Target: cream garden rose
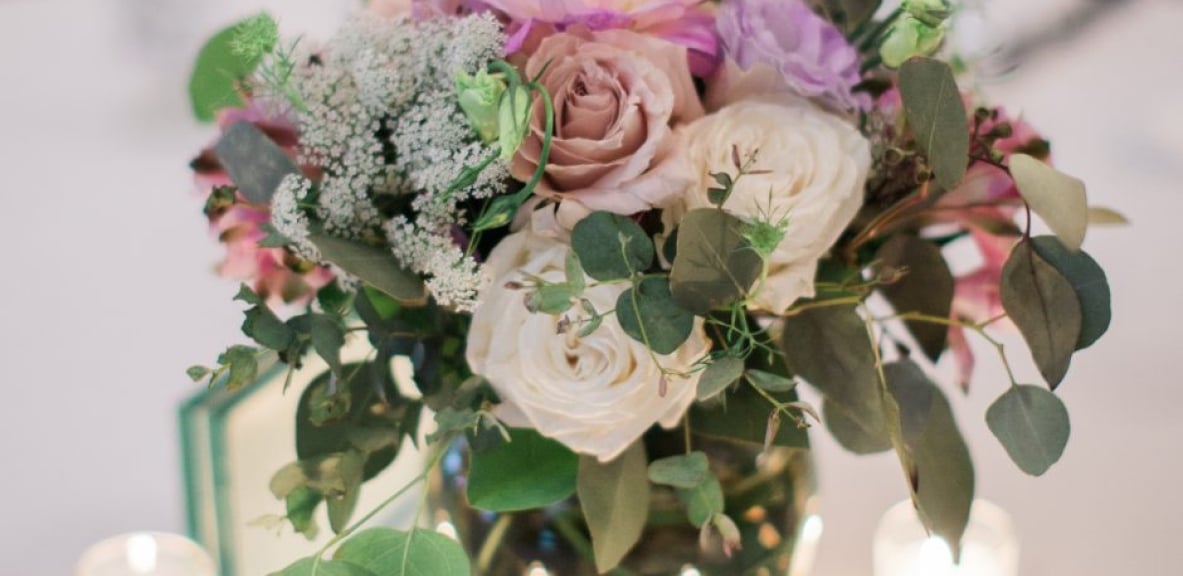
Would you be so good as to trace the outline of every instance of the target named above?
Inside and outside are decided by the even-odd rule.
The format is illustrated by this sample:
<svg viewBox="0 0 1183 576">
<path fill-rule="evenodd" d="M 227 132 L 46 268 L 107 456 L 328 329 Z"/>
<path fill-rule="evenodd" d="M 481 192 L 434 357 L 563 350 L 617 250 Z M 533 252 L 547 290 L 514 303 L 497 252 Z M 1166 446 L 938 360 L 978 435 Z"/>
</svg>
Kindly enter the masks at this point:
<svg viewBox="0 0 1183 576">
<path fill-rule="evenodd" d="M 496 415 L 509 426 L 532 428 L 580 453 L 594 456 L 604 462 L 614 459 L 656 423 L 668 428 L 676 425 L 695 398 L 698 377 L 667 377 L 663 395 L 660 368 L 647 348 L 627 335 L 611 313 L 589 336 L 579 337 L 581 308 L 577 306 L 567 313 L 573 327 L 559 334 L 560 317 L 527 311 L 523 301 L 524 291 L 506 288 L 506 282 L 525 281 L 530 275 L 553 282 L 565 281 L 564 267 L 569 245 L 527 230 L 508 236 L 493 250 L 485 266 L 494 280 L 482 293 L 473 317 L 467 343 L 467 361 L 474 372 L 487 378 L 502 400 Z M 700 322 L 689 338 L 674 354 L 658 357 L 664 367 L 677 371 L 686 371 L 709 350 L 708 340 Z M 609 312 L 626 287 L 620 283 L 589 287 L 584 295 L 598 311 Z"/>
<path fill-rule="evenodd" d="M 745 100 L 730 105 L 685 127 L 686 155 L 697 181 L 665 214 L 667 226 L 672 226 L 688 210 L 710 206 L 707 190 L 716 185 L 710 173 L 734 173 L 733 148 L 737 148 L 742 158 L 757 152 L 756 173 L 742 177 L 723 208 L 731 213 L 747 219 L 765 216 L 774 220 L 789 219 L 785 238 L 768 258 L 768 277 L 753 298 L 753 306 L 776 313 L 783 312 L 799 298 L 812 297 L 818 260 L 825 255 L 862 206 L 866 181 L 871 162 L 869 143 L 852 124 L 803 100 L 782 96 L 776 98 Z"/>
</svg>

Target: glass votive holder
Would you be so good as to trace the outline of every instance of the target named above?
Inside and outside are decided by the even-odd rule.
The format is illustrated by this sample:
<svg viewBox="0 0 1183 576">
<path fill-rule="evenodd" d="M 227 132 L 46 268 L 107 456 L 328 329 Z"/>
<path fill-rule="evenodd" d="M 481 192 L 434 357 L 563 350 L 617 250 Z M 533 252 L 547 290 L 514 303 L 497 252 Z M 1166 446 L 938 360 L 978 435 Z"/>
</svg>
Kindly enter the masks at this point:
<svg viewBox="0 0 1183 576">
<path fill-rule="evenodd" d="M 962 551 L 960 564 L 954 564 L 949 545 L 940 537 L 928 535 L 920 521 L 912 502 L 908 499 L 895 505 L 886 512 L 880 522 L 873 543 L 874 576 L 1018 576 L 1019 545 L 1010 516 L 998 506 L 983 500 L 975 500 L 971 509 L 970 520 L 962 540 Z"/>
<path fill-rule="evenodd" d="M 211 556 L 200 545 L 185 537 L 174 534 L 151 532 L 138 532 L 119 535 L 96 543 L 85 551 L 75 566 L 74 576 L 217 576 L 217 567 Z"/>
</svg>

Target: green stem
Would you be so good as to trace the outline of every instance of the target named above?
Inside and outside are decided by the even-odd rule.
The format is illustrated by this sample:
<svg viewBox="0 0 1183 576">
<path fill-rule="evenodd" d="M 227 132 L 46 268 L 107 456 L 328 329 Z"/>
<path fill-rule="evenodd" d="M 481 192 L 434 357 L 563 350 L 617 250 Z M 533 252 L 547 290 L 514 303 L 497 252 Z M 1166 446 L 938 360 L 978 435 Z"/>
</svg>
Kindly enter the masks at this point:
<svg viewBox="0 0 1183 576">
<path fill-rule="evenodd" d="M 924 314 L 917 312 L 909 312 L 879 319 L 877 321 L 896 320 L 924 322 L 962 328 L 975 332 L 994 347 L 1006 370 L 1012 386 L 1018 386 L 1019 384 L 1005 351 L 1005 345 L 987 332 L 984 327 L 1008 316 L 1004 313 L 980 323 L 967 322 L 951 318 L 943 318 Z"/>
<path fill-rule="evenodd" d="M 479 552 L 476 560 L 478 576 L 483 576 L 489 571 L 493 559 L 513 520 L 513 515 L 503 513 L 498 519 L 490 531 Z"/>
</svg>

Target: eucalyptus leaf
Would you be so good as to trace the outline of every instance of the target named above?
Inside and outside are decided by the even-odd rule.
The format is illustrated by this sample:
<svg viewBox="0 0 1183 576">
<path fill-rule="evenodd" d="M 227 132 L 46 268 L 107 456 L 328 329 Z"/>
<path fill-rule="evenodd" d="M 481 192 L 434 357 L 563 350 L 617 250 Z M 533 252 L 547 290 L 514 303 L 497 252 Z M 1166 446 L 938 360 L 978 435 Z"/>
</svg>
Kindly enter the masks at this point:
<svg viewBox="0 0 1183 576">
<path fill-rule="evenodd" d="M 595 280 L 606 281 L 628 278 L 634 274 L 646 270 L 651 265 L 655 255 L 653 243 L 638 224 L 627 217 L 607 212 L 595 212 L 576 223 L 571 235 L 571 243 L 586 274 Z"/>
<path fill-rule="evenodd" d="M 201 48 L 190 76 L 188 89 L 190 102 L 194 116 L 201 122 L 212 122 L 220 109 L 238 107 L 244 104 L 238 85 L 253 73 L 261 61 L 261 54 L 247 54 L 234 48 L 239 34 L 239 26 L 248 20 L 243 20 L 221 30 L 208 40 Z"/>
<path fill-rule="evenodd" d="M 1083 319 L 1081 302 L 1069 280 L 1035 251 L 1030 243 L 1024 241 L 1014 248 L 1003 269 L 1001 283 L 1001 299 L 1004 309 L 1023 335 L 1042 375 L 1053 389 L 1059 385 L 1068 371 L 1072 355 L 1080 339 Z"/>
<path fill-rule="evenodd" d="M 472 453 L 467 493 L 469 502 L 474 508 L 496 512 L 524 510 L 543 507 L 564 500 L 575 493 L 580 458 L 561 444 L 528 429 L 510 429 L 511 440 L 488 450 Z"/>
<path fill-rule="evenodd" d="M 668 457 L 656 460 L 648 465 L 648 478 L 652 483 L 680 488 L 693 488 L 707 481 L 710 476 L 709 462 L 705 452 L 695 451 L 688 454 Z"/>
<path fill-rule="evenodd" d="M 345 368 L 353 377 L 339 382 L 339 394 L 346 394 L 350 399 L 347 412 L 326 421 L 313 417 L 318 399 L 325 397 L 330 377 L 328 372 L 317 377 L 302 394 L 296 413 L 296 436 L 295 440 L 297 457 L 302 461 L 310 461 L 330 455 L 353 450 L 358 430 L 392 428 L 396 426 L 394 405 L 384 402 L 375 389 L 374 381 L 366 374 L 367 370 L 354 370 L 352 365 Z M 365 461 L 362 479 L 369 480 L 392 463 L 400 447 L 396 444 L 369 453 Z M 398 399 L 393 382 L 384 380 L 381 384 L 387 399 Z"/>
<path fill-rule="evenodd" d="M 337 466 L 335 471 L 339 476 L 343 490 L 338 493 L 325 493 L 324 496 L 331 528 L 333 532 L 339 534 L 348 527 L 350 519 L 356 507 L 360 493 L 366 456 L 358 451 L 351 450 L 344 453 L 337 461 Z"/>
<path fill-rule="evenodd" d="M 726 401 L 710 406 L 696 404 L 691 407 L 691 420 L 696 434 L 756 444 L 764 444 L 767 428 L 766 423 L 773 406 L 762 396 L 749 386 L 742 386 L 722 397 Z M 784 447 L 805 449 L 809 447 L 808 431 L 794 426 L 780 426 L 772 440 L 773 445 Z M 771 394 L 778 402 L 789 403 L 799 400 L 794 391 L 784 393 Z"/>
<path fill-rule="evenodd" d="M 876 257 L 884 268 L 908 271 L 897 282 L 883 286 L 881 291 L 897 312 L 901 314 L 913 312 L 944 319 L 950 316 L 954 292 L 954 279 L 948 265 L 939 248 L 931 242 L 906 234 L 898 234 L 890 239 L 879 251 Z M 935 363 L 947 346 L 948 327 L 941 324 L 910 319 L 904 323 L 929 359 Z"/>
<path fill-rule="evenodd" d="M 678 497 L 686 508 L 688 519 L 696 526 L 700 527 L 709 522 L 715 515 L 724 513 L 724 499 L 721 485 L 715 475 L 709 475 L 703 483 L 691 488 L 677 488 Z"/>
<path fill-rule="evenodd" d="M 782 341 L 788 368 L 820 391 L 831 405 L 831 411 L 838 410 L 865 435 L 887 434 L 885 418 L 874 354 L 864 321 L 852 306 L 842 305 L 807 309 L 785 320 Z"/>
<path fill-rule="evenodd" d="M 1055 237 L 1049 236 L 1040 236 L 1032 239 L 1032 245 L 1036 253 L 1063 275 L 1068 280 L 1080 301 L 1082 318 L 1080 335 L 1075 347 L 1079 351 L 1092 345 L 1107 331 L 1111 320 L 1110 289 L 1105 272 L 1093 258 L 1083 251 L 1072 252 Z"/>
<path fill-rule="evenodd" d="M 217 362 L 221 365 L 229 367 L 228 374 L 225 378 L 224 385 L 228 390 L 233 390 L 254 382 L 258 372 L 258 356 L 259 350 L 249 346 L 235 345 L 230 347 L 217 358 Z"/>
<path fill-rule="evenodd" d="M 281 320 L 265 305 L 258 305 L 246 311 L 244 321 L 241 328 L 244 334 L 256 341 L 260 345 L 275 351 L 286 351 L 292 344 L 296 336 L 295 331 Z"/>
<path fill-rule="evenodd" d="M 699 378 L 696 397 L 698 401 L 708 400 L 716 396 L 735 383 L 743 376 L 744 364 L 743 359 L 732 357 L 721 357 L 712 361 L 703 372 Z"/>
<path fill-rule="evenodd" d="M 872 454 L 887 451 L 892 448 L 891 438 L 885 429 L 867 429 L 858 421 L 848 416 L 840 406 L 829 400 L 824 400 L 822 404 L 823 422 L 839 445 L 855 454 L 862 455 Z"/>
<path fill-rule="evenodd" d="M 591 536 L 596 568 L 602 574 L 614 569 L 639 540 L 647 521 L 650 502 L 650 489 L 647 477 L 647 460 L 644 445 L 638 441 L 610 463 L 600 463 L 593 457 L 580 457 L 577 493 Z"/>
<path fill-rule="evenodd" d="M 271 574 L 270 576 L 380 576 L 359 565 L 350 562 L 333 560 L 321 560 L 318 564 L 313 557 L 307 557 L 299 560 L 280 571 Z"/>
<path fill-rule="evenodd" d="M 1115 210 L 1110 208 L 1099 206 L 1090 206 L 1088 212 L 1088 225 L 1117 226 L 1128 225 L 1130 222 L 1127 217 Z"/>
<path fill-rule="evenodd" d="M 467 576 L 471 574 L 469 559 L 463 547 L 455 540 L 435 531 L 419 529 L 404 531 L 381 527 L 361 531 L 344 542 L 334 554 L 334 560 L 358 566 L 374 576 Z"/>
<path fill-rule="evenodd" d="M 403 268 L 390 250 L 334 237 L 323 233 L 312 233 L 309 240 L 316 246 L 325 260 L 332 263 L 397 301 L 405 305 L 421 305 L 427 302 L 427 292 L 421 278 Z"/>
<path fill-rule="evenodd" d="M 341 350 L 345 343 L 345 334 L 338 321 L 330 316 L 322 314 L 313 314 L 310 318 L 310 336 L 313 347 L 321 358 L 329 365 L 334 374 L 340 377 L 344 376 L 341 358 Z"/>
<path fill-rule="evenodd" d="M 962 179 L 967 169 L 970 137 L 968 120 L 962 99 L 952 71 L 948 64 L 936 59 L 917 57 L 907 61 L 899 69 L 899 88 L 907 121 L 913 132 L 917 143 L 924 152 L 934 173 L 937 183 L 946 190 L 953 190 Z"/>
<path fill-rule="evenodd" d="M 1088 226 L 1089 211 L 1085 186 L 1081 180 L 1069 176 L 1026 154 L 1011 154 L 1009 161 L 1009 169 L 1017 188 L 1033 212 L 1039 215 L 1070 251 L 1078 251 L 1082 246 Z"/>
<path fill-rule="evenodd" d="M 678 306 L 672 299 L 669 281 L 663 278 L 647 278 L 621 294 L 618 298 L 616 306 L 616 316 L 623 331 L 634 339 L 645 344 L 655 353 L 663 355 L 672 354 L 685 342 L 694 329 L 695 319 L 691 313 Z"/>
<path fill-rule="evenodd" d="M 968 448 L 957 426 L 947 399 L 914 362 L 904 361 L 884 365 L 884 375 L 890 392 L 898 407 L 905 454 L 901 459 L 905 464 L 921 520 L 929 531 L 945 540 L 950 546 L 956 559 L 960 554 L 960 541 L 968 524 L 975 486 L 974 470 Z"/>
<path fill-rule="evenodd" d="M 743 298 L 760 275 L 763 265 L 762 259 L 749 245 L 743 234 L 744 222 L 718 209 L 705 208 L 690 211 L 683 219 L 678 229 L 676 255 L 670 275 L 670 285 L 674 300 L 680 307 L 699 315 L 706 315 L 711 311 Z"/>
<path fill-rule="evenodd" d="M 758 370 L 748 370 L 745 374 L 748 381 L 754 386 L 768 392 L 787 392 L 796 388 L 796 383 L 793 379 L 769 372 Z"/>
<path fill-rule="evenodd" d="M 215 145 L 214 150 L 219 161 L 241 194 L 250 202 L 256 204 L 268 204 L 286 176 L 300 173 L 299 168 L 284 151 L 259 128 L 248 121 L 239 121 L 230 125 Z"/>
<path fill-rule="evenodd" d="M 1041 475 L 1060 459 L 1067 444 L 1070 432 L 1070 423 L 1067 409 L 1056 395 L 1040 387 L 1027 385 L 1021 385 L 1010 388 L 989 407 L 986 417 L 989 428 L 1002 444 L 1014 462 L 1026 473 L 1035 476 Z"/>
<path fill-rule="evenodd" d="M 322 500 L 322 495 L 317 491 L 307 487 L 300 487 L 287 494 L 285 498 L 286 516 L 296 532 L 303 535 L 310 540 L 315 538 L 319 531 L 314 516 L 316 508 Z"/>
<path fill-rule="evenodd" d="M 572 287 L 567 284 L 544 284 L 528 294 L 526 300 L 526 308 L 535 313 L 539 312 L 551 315 L 559 315 L 573 307 L 578 292 Z"/>
</svg>

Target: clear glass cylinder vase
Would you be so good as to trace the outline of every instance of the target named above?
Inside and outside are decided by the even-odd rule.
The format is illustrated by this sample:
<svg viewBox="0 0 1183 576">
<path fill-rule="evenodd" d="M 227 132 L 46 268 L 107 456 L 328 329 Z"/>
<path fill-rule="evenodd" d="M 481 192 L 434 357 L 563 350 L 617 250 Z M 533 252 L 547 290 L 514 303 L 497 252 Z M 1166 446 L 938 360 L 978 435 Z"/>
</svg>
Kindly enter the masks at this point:
<svg viewBox="0 0 1183 576">
<path fill-rule="evenodd" d="M 775 447 L 756 462 L 762 449 L 759 445 L 695 436 L 692 447 L 708 454 L 712 468 L 723 486 L 726 513 L 736 522 L 742 537 L 742 546 L 728 557 L 718 541 L 700 542 L 700 530 L 688 523 L 685 509 L 672 488 L 652 485 L 649 519 L 640 541 L 612 574 L 618 576 L 802 576 L 807 573 L 811 551 L 801 549 L 803 530 L 816 488 L 813 463 L 807 451 Z M 588 531 L 578 500 L 574 497 L 542 510 L 497 514 L 470 508 L 466 498 L 468 448 L 462 441 L 453 447 L 429 483 L 429 497 L 435 522 L 451 526 L 473 559 L 475 576 L 597 576 Z M 653 431 L 644 438 L 650 461 L 685 452 L 685 440 L 680 432 Z"/>
</svg>

